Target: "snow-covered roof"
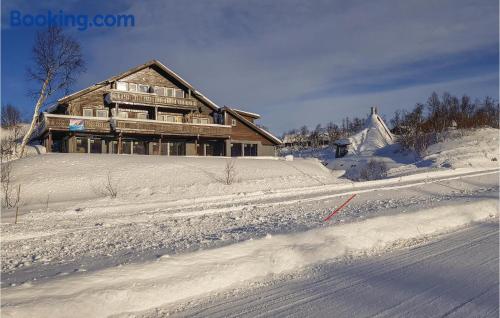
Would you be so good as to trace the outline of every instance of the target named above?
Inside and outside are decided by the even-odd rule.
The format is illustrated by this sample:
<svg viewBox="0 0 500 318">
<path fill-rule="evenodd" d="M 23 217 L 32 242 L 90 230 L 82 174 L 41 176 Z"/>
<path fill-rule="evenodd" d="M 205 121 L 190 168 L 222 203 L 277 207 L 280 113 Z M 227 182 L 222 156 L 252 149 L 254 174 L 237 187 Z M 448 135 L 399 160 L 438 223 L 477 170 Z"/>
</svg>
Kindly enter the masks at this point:
<svg viewBox="0 0 500 318">
<path fill-rule="evenodd" d="M 255 118 L 256 119 L 260 118 L 261 116 L 258 114 L 250 112 L 237 109 L 233 108 L 232 108 L 233 110 L 242 115 Z"/>
<path fill-rule="evenodd" d="M 343 146 L 350 145 L 351 143 L 351 141 L 347 138 L 343 138 L 345 139 L 340 139 L 335 141 L 334 144 L 336 145 Z"/>
</svg>

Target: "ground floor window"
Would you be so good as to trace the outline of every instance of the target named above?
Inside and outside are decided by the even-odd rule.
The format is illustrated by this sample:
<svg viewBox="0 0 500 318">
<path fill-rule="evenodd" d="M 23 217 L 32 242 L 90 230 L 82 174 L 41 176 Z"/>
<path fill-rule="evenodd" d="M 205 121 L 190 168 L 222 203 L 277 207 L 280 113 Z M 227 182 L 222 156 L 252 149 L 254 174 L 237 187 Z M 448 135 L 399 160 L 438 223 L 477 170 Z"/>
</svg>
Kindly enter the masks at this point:
<svg viewBox="0 0 500 318">
<path fill-rule="evenodd" d="M 121 153 L 124 154 L 132 154 L 132 141 L 122 141 Z"/>
<path fill-rule="evenodd" d="M 234 157 L 242 156 L 242 144 L 240 143 L 232 143 L 231 146 L 231 156 Z"/>
<path fill-rule="evenodd" d="M 133 144 L 133 153 L 135 154 L 139 154 L 144 155 L 148 154 L 146 142 L 142 141 L 134 141 Z"/>
<path fill-rule="evenodd" d="M 173 156 L 185 156 L 186 154 L 186 143 L 184 142 L 170 142 L 170 155 Z"/>
<path fill-rule="evenodd" d="M 88 138 L 84 137 L 76 137 L 76 143 L 75 152 L 78 153 L 87 153 L 88 151 Z"/>
<path fill-rule="evenodd" d="M 102 140 L 103 139 L 97 138 L 93 138 L 91 139 L 90 140 L 90 153 L 103 153 Z"/>
<path fill-rule="evenodd" d="M 245 144 L 244 147 L 244 156 L 257 156 L 257 145 L 255 144 Z"/>
</svg>

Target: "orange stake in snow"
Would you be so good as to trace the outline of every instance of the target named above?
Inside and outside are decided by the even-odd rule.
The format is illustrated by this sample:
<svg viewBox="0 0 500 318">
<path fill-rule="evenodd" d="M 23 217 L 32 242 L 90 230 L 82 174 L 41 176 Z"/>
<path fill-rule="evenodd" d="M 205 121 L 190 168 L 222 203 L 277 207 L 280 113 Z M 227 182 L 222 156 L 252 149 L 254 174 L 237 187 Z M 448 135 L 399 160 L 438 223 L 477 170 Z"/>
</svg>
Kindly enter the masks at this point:
<svg viewBox="0 0 500 318">
<path fill-rule="evenodd" d="M 334 215 L 348 204 L 356 195 L 357 194 L 354 194 L 340 206 L 336 209 L 328 216 L 324 219 L 325 223 L 327 221 Z"/>
</svg>

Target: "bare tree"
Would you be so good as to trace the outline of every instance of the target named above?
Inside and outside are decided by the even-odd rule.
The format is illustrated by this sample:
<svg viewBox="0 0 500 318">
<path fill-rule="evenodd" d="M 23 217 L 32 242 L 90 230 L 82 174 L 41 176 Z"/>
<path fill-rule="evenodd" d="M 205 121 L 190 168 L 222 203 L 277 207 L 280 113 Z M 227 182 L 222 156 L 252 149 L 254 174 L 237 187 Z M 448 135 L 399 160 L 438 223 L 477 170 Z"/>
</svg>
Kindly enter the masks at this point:
<svg viewBox="0 0 500 318">
<path fill-rule="evenodd" d="M 32 68 L 28 69 L 29 78 L 41 85 L 40 89 L 36 94 L 38 97 L 34 109 L 33 117 L 29 128 L 23 139 L 20 152 L 20 157 L 24 156 L 25 147 L 32 135 L 36 125 L 41 107 L 44 105 L 48 97 L 61 90 L 67 91 L 74 82 L 77 75 L 84 70 L 84 64 L 79 43 L 63 33 L 62 29 L 57 27 L 49 27 L 47 30 L 38 32 L 35 39 L 35 43 L 33 47 L 33 60 L 34 64 Z"/>
<path fill-rule="evenodd" d="M 106 179 L 100 184 L 93 186 L 93 190 L 95 194 L 104 196 L 105 197 L 116 198 L 118 194 L 118 186 L 113 177 L 111 171 L 108 171 L 107 176 L 106 174 Z"/>
<path fill-rule="evenodd" d="M 18 207 L 20 200 L 20 195 L 21 185 L 19 184 L 16 191 L 14 191 L 14 187 L 12 184 L 12 162 L 6 162 L 1 164 L 1 174 L 2 202 L 2 207 L 10 208 L 14 207 Z"/>
<path fill-rule="evenodd" d="M 223 181 L 226 185 L 230 185 L 234 183 L 236 179 L 236 174 L 237 176 L 236 169 L 235 160 L 227 160 L 225 165 L 224 172 L 224 176 Z"/>
<path fill-rule="evenodd" d="M 22 121 L 21 118 L 21 114 L 19 110 L 14 106 L 12 104 L 8 104 L 2 107 L 1 116 L 1 126 L 4 128 L 8 128 L 19 125 Z"/>
<path fill-rule="evenodd" d="M 2 133 L 0 144 L 0 161 L 3 162 L 11 159 L 17 153 L 18 143 L 22 136 L 25 130 L 22 125 L 21 113 L 14 105 L 8 104 L 2 107 L 1 116 L 1 126 L 5 129 Z"/>
</svg>

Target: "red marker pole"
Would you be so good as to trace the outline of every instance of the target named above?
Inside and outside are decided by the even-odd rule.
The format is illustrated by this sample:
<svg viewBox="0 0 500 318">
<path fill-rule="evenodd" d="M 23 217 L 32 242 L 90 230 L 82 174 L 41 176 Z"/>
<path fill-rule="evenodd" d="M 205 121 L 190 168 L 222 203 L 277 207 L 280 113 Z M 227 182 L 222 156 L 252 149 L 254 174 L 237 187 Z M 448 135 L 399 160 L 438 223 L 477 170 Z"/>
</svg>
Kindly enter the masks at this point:
<svg viewBox="0 0 500 318">
<path fill-rule="evenodd" d="M 345 201 L 342 205 L 335 210 L 328 216 L 324 219 L 325 223 L 327 221 L 334 215 L 348 204 L 357 194 L 353 194 L 349 199 Z"/>
</svg>

